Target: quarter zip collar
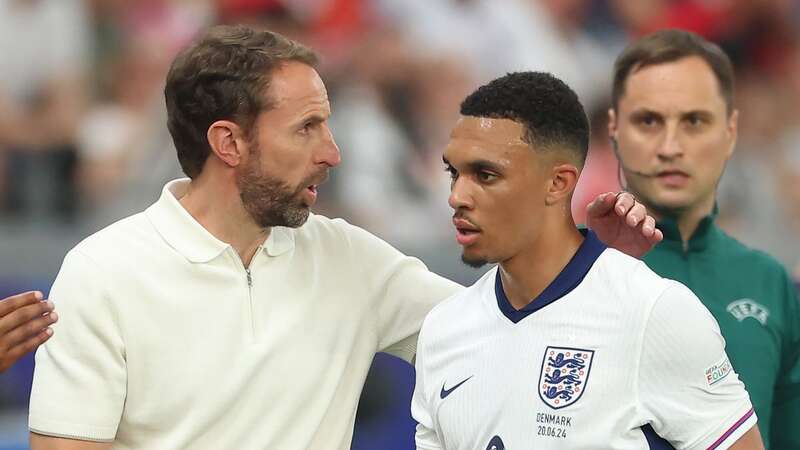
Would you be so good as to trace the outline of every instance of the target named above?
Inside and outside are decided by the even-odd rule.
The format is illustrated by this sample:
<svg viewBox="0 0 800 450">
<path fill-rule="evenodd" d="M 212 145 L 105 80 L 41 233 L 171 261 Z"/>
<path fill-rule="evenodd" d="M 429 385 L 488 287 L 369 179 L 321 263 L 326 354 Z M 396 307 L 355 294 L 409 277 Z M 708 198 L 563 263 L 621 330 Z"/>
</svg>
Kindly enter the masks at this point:
<svg viewBox="0 0 800 450">
<path fill-rule="evenodd" d="M 674 216 L 665 217 L 657 222 L 657 226 L 662 232 L 664 236 L 663 243 L 672 246 L 676 246 L 682 249 L 685 253 L 703 250 L 708 246 L 709 241 L 713 239 L 719 232 L 719 228 L 714 224 L 719 212 L 716 201 L 711 213 L 703 218 L 690 238 L 684 242 L 680 233 L 677 220 Z"/>
<path fill-rule="evenodd" d="M 145 214 L 159 233 L 170 246 L 180 253 L 189 261 L 193 263 L 207 263 L 221 255 L 230 245 L 216 238 L 189 214 L 178 200 L 186 191 L 190 182 L 188 178 L 171 181 L 164 186 L 160 199 L 146 210 Z M 278 256 L 289 251 L 294 248 L 294 237 L 292 231 L 284 227 L 272 227 L 269 236 L 258 251 L 264 251 L 270 256 Z"/>
</svg>

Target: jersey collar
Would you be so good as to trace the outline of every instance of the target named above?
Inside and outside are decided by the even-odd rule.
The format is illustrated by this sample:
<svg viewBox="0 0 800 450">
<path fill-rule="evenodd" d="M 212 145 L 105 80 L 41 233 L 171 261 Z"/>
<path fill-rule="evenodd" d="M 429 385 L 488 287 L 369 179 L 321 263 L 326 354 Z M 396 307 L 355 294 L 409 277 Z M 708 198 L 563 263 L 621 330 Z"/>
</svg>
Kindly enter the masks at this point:
<svg viewBox="0 0 800 450">
<path fill-rule="evenodd" d="M 587 230 L 579 230 L 585 235 L 585 239 L 564 269 L 558 275 L 545 289 L 540 295 L 519 311 L 512 306 L 504 291 L 499 268 L 496 273 L 495 286 L 495 293 L 499 309 L 512 323 L 517 323 L 526 317 L 563 297 L 577 287 L 584 278 L 602 252 L 607 248 L 597 237 L 594 232 Z"/>
<path fill-rule="evenodd" d="M 716 218 L 719 212 L 718 205 L 715 203 L 711 213 L 702 219 L 699 223 L 697 228 L 688 241 L 685 248 L 687 251 L 698 250 L 702 250 L 706 248 L 710 239 L 714 237 L 717 231 L 715 223 Z M 683 240 L 679 230 L 677 221 L 675 217 L 665 217 L 658 221 L 657 226 L 663 232 L 665 244 L 683 247 Z"/>
</svg>

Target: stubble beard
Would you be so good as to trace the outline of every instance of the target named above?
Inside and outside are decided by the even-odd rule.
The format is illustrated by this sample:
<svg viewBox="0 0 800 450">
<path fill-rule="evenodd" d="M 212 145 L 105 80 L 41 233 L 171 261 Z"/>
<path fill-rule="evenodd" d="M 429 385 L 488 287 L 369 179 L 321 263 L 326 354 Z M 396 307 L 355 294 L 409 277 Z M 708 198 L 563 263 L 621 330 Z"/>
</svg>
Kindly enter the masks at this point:
<svg viewBox="0 0 800 450">
<path fill-rule="evenodd" d="M 263 175 L 258 172 L 258 158 L 254 158 L 237 178 L 237 185 L 240 192 L 240 198 L 245 209 L 258 226 L 265 228 L 280 226 L 295 228 L 302 226 L 308 218 L 310 213 L 310 208 L 299 200 L 299 194 L 305 187 L 294 189 L 287 183 L 280 180 Z"/>
<path fill-rule="evenodd" d="M 470 267 L 477 269 L 482 267 L 489 262 L 484 258 L 467 256 L 465 252 L 461 254 L 461 259 L 464 264 Z"/>
</svg>

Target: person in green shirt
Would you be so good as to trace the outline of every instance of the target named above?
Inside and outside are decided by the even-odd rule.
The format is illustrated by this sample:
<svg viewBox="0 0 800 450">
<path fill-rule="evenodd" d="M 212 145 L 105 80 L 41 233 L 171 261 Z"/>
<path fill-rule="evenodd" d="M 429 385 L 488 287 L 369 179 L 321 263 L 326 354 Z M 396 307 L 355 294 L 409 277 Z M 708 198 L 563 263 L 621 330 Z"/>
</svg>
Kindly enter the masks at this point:
<svg viewBox="0 0 800 450">
<path fill-rule="evenodd" d="M 736 142 L 738 113 L 733 103 L 734 77 L 730 59 L 718 46 L 693 33 L 677 30 L 662 30 L 631 43 L 615 61 L 611 107 L 609 111 L 609 132 L 627 187 L 657 218 L 665 239 L 643 258 L 649 267 L 662 276 L 680 281 L 694 291 L 717 320 L 732 364 L 750 394 L 766 446 L 775 450 L 800 449 L 800 307 L 795 289 L 782 265 L 765 253 L 749 248 L 728 235 L 715 224 L 717 185 Z"/>
</svg>

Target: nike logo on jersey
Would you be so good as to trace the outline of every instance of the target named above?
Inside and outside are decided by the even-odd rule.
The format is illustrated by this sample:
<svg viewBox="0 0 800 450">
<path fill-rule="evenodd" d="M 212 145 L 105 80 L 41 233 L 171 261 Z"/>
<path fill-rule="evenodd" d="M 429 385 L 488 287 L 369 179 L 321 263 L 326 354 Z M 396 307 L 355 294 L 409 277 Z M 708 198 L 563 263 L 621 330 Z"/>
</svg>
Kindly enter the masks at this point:
<svg viewBox="0 0 800 450">
<path fill-rule="evenodd" d="M 440 399 L 444 399 L 470 379 L 473 377 L 471 376 L 470 376 L 454 386 L 452 388 L 448 389 L 445 388 L 445 384 L 444 382 L 440 393 Z"/>
<path fill-rule="evenodd" d="M 505 446 L 502 440 L 499 436 L 494 436 L 489 443 L 486 448 L 486 450 L 505 450 Z"/>
</svg>

